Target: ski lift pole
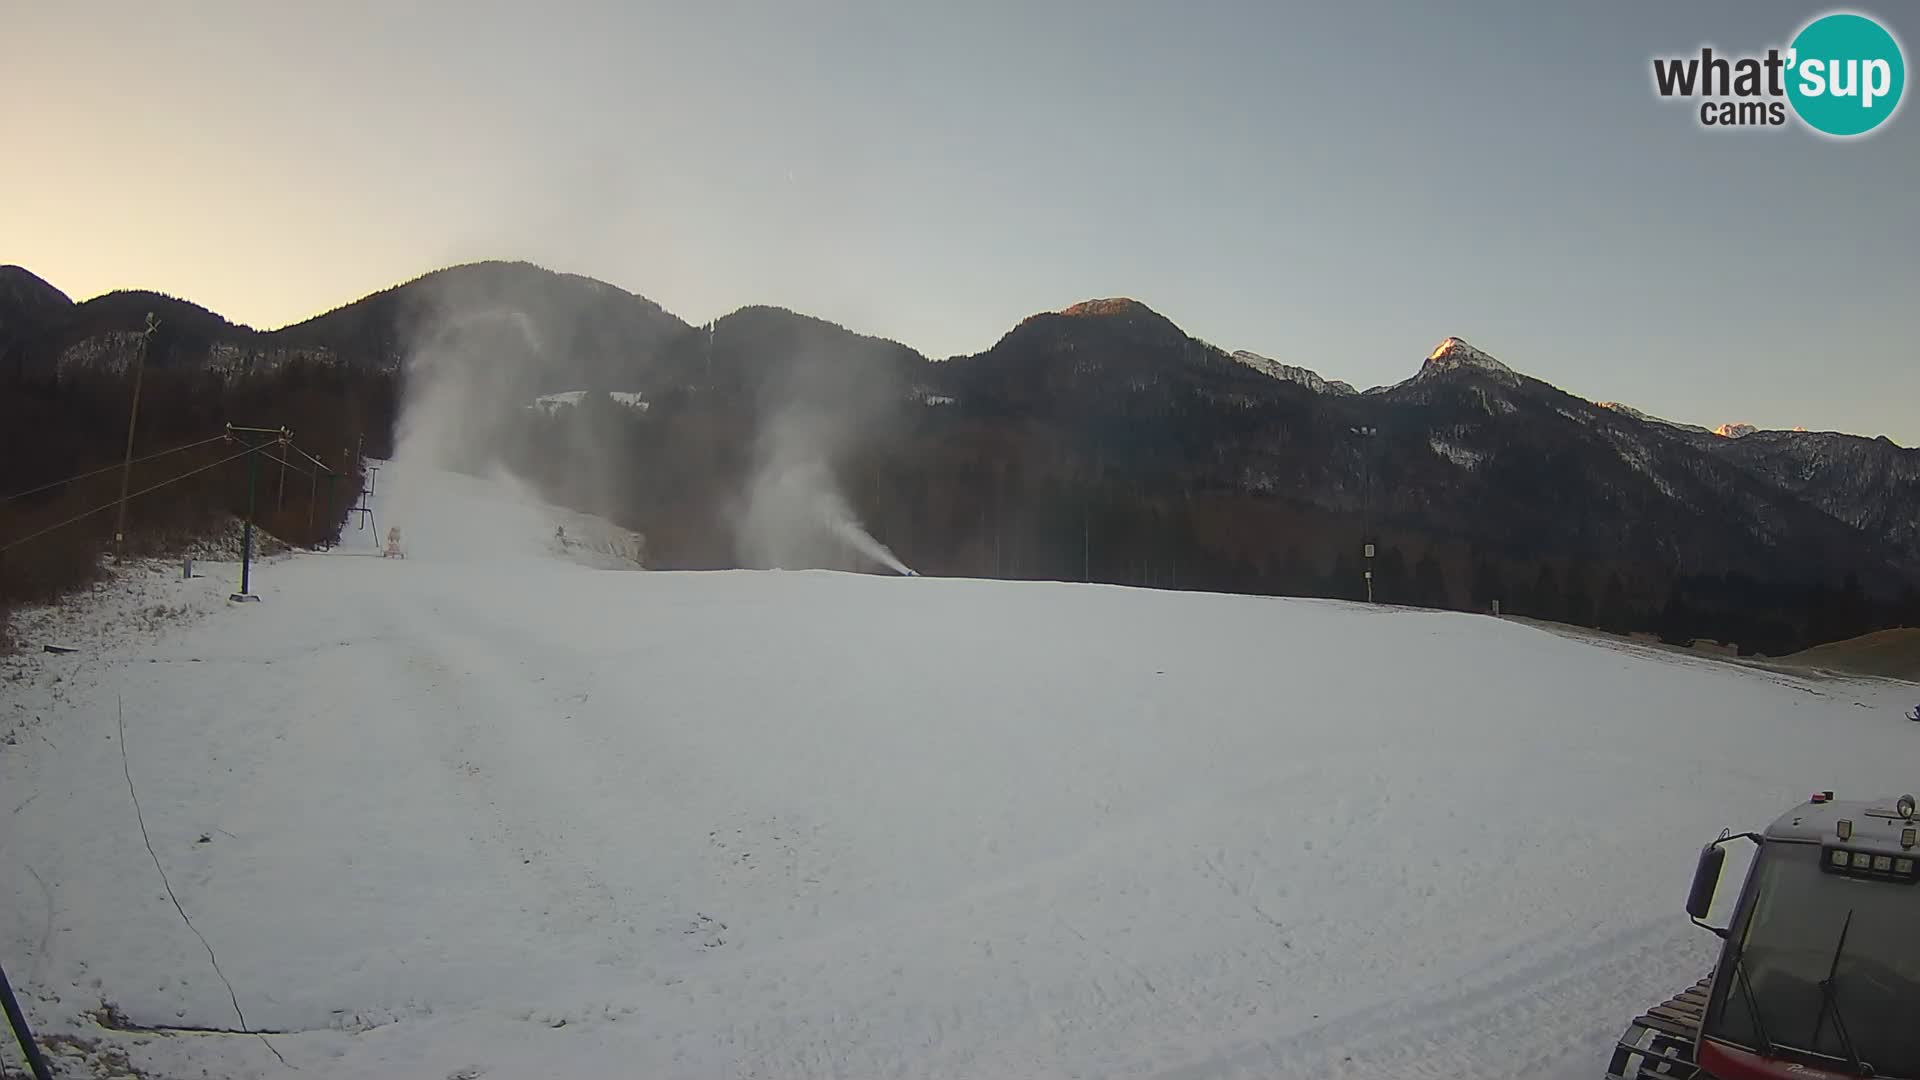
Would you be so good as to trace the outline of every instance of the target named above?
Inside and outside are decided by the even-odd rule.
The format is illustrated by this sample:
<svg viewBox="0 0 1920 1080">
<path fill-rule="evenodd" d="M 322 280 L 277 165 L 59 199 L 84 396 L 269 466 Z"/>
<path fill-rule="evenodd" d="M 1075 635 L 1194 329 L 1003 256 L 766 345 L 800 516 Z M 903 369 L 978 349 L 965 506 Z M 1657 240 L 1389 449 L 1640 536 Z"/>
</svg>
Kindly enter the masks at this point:
<svg viewBox="0 0 1920 1080">
<path fill-rule="evenodd" d="M 246 455 L 248 466 L 248 490 L 247 513 L 243 528 L 243 557 L 239 592 L 231 595 L 230 599 L 241 601 L 257 601 L 258 597 L 250 593 L 250 567 L 253 549 L 253 539 L 257 502 L 258 456 L 267 444 L 266 436 L 285 441 L 290 435 L 288 428 L 238 427 L 228 422 L 227 431 L 230 436 L 237 436 L 249 451 Z M 259 443 L 249 436 L 261 436 Z"/>
<path fill-rule="evenodd" d="M 52 1080 L 52 1075 L 45 1059 L 39 1049 L 4 971 L 0 968 L 0 1000 L 15 1036 L 27 1060 L 35 1080 Z"/>
<path fill-rule="evenodd" d="M 243 558 L 241 574 L 240 593 L 243 597 L 250 594 L 250 565 L 253 548 L 253 533 L 256 504 L 256 485 L 258 465 L 258 453 L 248 453 L 248 498 L 247 515 L 243 531 Z M 247 445 L 253 446 L 250 440 Z"/>
</svg>

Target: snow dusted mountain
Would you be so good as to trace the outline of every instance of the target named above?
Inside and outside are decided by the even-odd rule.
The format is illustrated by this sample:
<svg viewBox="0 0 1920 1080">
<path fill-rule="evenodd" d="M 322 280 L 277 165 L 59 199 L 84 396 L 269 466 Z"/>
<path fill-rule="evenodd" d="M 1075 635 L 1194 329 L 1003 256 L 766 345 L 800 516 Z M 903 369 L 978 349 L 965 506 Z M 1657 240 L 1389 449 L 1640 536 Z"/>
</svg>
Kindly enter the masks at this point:
<svg viewBox="0 0 1920 1080">
<path fill-rule="evenodd" d="M 1233 359 L 1274 378 L 1299 384 L 1317 393 L 1327 394 L 1352 395 L 1358 392 L 1351 384 L 1343 381 L 1326 379 L 1310 369 L 1288 364 L 1245 350 L 1238 350 L 1231 354 Z"/>
<path fill-rule="evenodd" d="M 1898 528 L 1862 532 L 1859 524 L 1876 516 L 1863 502 L 1877 492 L 1911 520 L 1920 492 L 1902 492 L 1889 481 L 1899 470 L 1890 466 L 1810 500 L 1810 484 L 1787 478 L 1780 462 L 1728 451 L 1753 439 L 1731 439 L 1586 400 L 1516 371 L 1489 353 L 1452 336 L 1435 349 L 1412 378 L 1365 396 L 1392 411 L 1381 417 L 1380 473 L 1394 472 L 1390 509 L 1418 488 L 1422 514 L 1443 527 L 1480 531 L 1496 516 L 1502 530 L 1532 545 L 1554 535 L 1553 545 L 1603 558 L 1631 551 L 1689 568 L 1688 573 L 1721 574 L 1734 565 L 1758 579 L 1804 580 L 1814 566 L 1833 574 L 1844 563 L 1866 581 L 1877 566 L 1901 565 L 1887 580 L 1897 583 L 1920 567 L 1920 535 Z M 1781 432 L 1784 459 L 1799 464 L 1806 436 Z"/>
<path fill-rule="evenodd" d="M 1908 553 L 1920 552 L 1920 449 L 1900 447 L 1884 436 L 1873 438 L 1830 432 L 1751 430 L 1742 436 L 1707 439 L 1708 450 L 1768 483 L 1792 493 L 1840 521 Z"/>
<path fill-rule="evenodd" d="M 1647 413 L 1634 407 L 1623 403 L 1610 401 L 1603 401 L 1594 403 L 1601 407 L 1646 423 L 1657 424 L 1676 429 L 1708 434 L 1711 430 L 1702 426 L 1681 423 Z"/>
<path fill-rule="evenodd" d="M 1499 381 L 1511 384 L 1517 383 L 1518 375 L 1503 363 L 1458 337 L 1448 336 L 1436 347 L 1412 378 L 1416 379 L 1462 368 L 1471 368 L 1485 373 Z M 1284 363 L 1244 349 L 1231 353 L 1233 359 L 1275 378 L 1296 383 L 1323 394 L 1353 395 L 1359 393 L 1349 382 L 1326 379 L 1313 370 Z M 1394 386 L 1375 387 L 1367 393 L 1390 391 Z"/>
<path fill-rule="evenodd" d="M 1439 373 L 1463 369 L 1469 369 L 1482 373 L 1495 381 L 1517 386 L 1519 377 L 1512 369 L 1489 354 L 1469 344 L 1459 337 L 1449 336 L 1443 340 L 1427 358 L 1415 378 L 1430 377 Z"/>
<path fill-rule="evenodd" d="M 648 452 L 695 464 L 668 482 L 629 448 L 635 478 L 618 496 L 635 523 L 657 538 L 660 565 L 703 569 L 736 565 L 727 507 L 751 455 L 711 452 L 714 446 L 747 446 L 775 406 L 803 405 L 861 434 L 842 454 L 863 487 L 849 494 L 880 533 L 902 537 L 911 564 L 933 573 L 1059 576 L 1333 595 L 1359 579 L 1352 540 L 1364 521 L 1411 562 L 1431 553 L 1437 562 L 1418 593 L 1383 564 L 1381 589 L 1417 602 L 1476 606 L 1490 591 L 1575 568 L 1595 594 L 1617 570 L 1641 613 L 1665 609 L 1677 578 L 1743 575 L 1770 587 L 1838 583 L 1848 574 L 1895 591 L 1920 576 L 1920 493 L 1912 479 L 1914 454 L 1882 441 L 1788 432 L 1732 435 L 1566 394 L 1455 334 L 1406 365 L 1407 378 L 1363 391 L 1304 367 L 1208 345 L 1140 301 L 1116 296 L 1031 315 L 982 353 L 933 361 L 908 347 L 781 309 L 753 306 L 693 328 L 643 298 L 589 280 L 521 265 L 482 264 L 437 272 L 288 329 L 261 334 L 157 293 L 121 293 L 74 306 L 21 272 L 0 275 L 0 368 L 38 380 L 117 379 L 148 310 L 163 320 L 149 366 L 237 374 L 303 358 L 353 371 L 393 373 L 408 345 L 426 339 L 435 355 L 514 375 L 509 401 L 518 415 L 588 416 L 550 396 L 585 386 L 617 386 L 645 397 L 617 418 L 641 429 Z M 1111 516 L 1108 547 L 1086 543 L 1088 506 Z M 1804 648 L 1798 615 L 1775 620 L 1777 643 Z"/>
</svg>

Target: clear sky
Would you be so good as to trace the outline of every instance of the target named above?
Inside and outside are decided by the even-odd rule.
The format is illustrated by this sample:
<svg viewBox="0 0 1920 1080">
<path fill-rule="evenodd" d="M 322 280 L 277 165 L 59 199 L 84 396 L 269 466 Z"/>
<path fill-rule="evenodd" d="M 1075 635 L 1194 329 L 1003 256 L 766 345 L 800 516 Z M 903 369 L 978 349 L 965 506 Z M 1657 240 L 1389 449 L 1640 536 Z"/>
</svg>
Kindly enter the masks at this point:
<svg viewBox="0 0 1920 1080">
<path fill-rule="evenodd" d="M 1364 386 L 1403 379 L 1449 333 L 1573 392 L 1687 420 L 1851 430 L 1920 445 L 1920 116 L 1912 104 L 1867 140 L 1827 141 L 1802 130 L 1702 131 L 1693 106 L 1654 97 L 1651 57 L 1782 45 L 1824 5 L 1782 3 L 1261 3 L 831 2 L 581 3 L 0 2 L 0 252 L 80 299 L 117 287 L 161 288 L 261 328 L 287 324 L 452 261 L 516 257 L 613 281 L 696 323 L 751 302 L 784 305 L 943 355 L 984 349 L 1022 316 L 1090 297 L 1132 295 L 1220 347 L 1246 348 Z M 1920 6 L 1879 0 L 1872 13 L 1920 60 Z"/>
</svg>

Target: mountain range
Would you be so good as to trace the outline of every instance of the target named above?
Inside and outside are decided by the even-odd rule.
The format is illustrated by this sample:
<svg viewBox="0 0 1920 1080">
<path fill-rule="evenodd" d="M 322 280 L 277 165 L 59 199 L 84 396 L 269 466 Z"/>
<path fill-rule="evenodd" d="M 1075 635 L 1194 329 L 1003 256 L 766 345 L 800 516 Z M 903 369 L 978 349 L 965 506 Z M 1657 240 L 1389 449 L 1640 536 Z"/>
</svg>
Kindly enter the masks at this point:
<svg viewBox="0 0 1920 1080">
<path fill-rule="evenodd" d="M 900 554 L 928 571 L 1008 573 L 1007 533 L 1019 533 L 1023 575 L 1095 576 L 1091 519 L 1100 507 L 1130 506 L 1137 548 L 1169 551 L 1159 581 L 1209 584 L 1255 591 L 1299 591 L 1288 580 L 1349 576 L 1360 535 L 1438 565 L 1442 601 L 1463 607 L 1528 589 L 1566 594 L 1568 574 L 1594 595 L 1613 574 L 1643 610 L 1659 609 L 1678 580 L 1852 590 L 1892 598 L 1920 583 L 1920 452 L 1878 437 L 1679 425 L 1617 403 L 1587 401 L 1527 375 L 1458 337 L 1446 337 L 1402 382 L 1361 391 L 1298 365 L 1208 345 L 1137 299 L 1098 299 L 1027 317 L 984 352 L 941 360 L 786 309 L 752 306 L 698 327 L 617 286 L 519 263 L 492 262 L 443 269 L 283 329 L 261 332 L 160 292 L 117 292 L 77 304 L 21 267 L 0 267 L 0 371 L 35 384 L 115 376 L 127 369 L 149 311 L 160 319 L 146 359 L 150 370 L 194 371 L 239 381 L 293 369 L 357 371 L 401 378 L 440 362 L 495 371 L 514 402 L 571 391 L 624 393 L 655 454 L 711 443 L 709 479 L 721 488 L 740 483 L 767 417 L 800 403 L 855 430 L 831 450 L 877 534 L 897 522 Z M 640 461 L 628 517 L 669 541 L 655 551 L 671 564 L 722 565 L 723 500 L 662 482 Z M 1153 555 L 1145 552 L 1105 578 L 1154 580 Z"/>
</svg>

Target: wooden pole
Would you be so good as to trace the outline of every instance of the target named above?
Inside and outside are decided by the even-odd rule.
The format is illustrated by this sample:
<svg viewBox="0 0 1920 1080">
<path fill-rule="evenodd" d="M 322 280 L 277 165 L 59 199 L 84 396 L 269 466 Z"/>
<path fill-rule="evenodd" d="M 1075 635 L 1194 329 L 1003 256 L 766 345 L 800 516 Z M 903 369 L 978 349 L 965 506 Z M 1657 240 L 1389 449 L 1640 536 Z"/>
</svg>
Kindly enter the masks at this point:
<svg viewBox="0 0 1920 1080">
<path fill-rule="evenodd" d="M 115 557 L 119 558 L 124 538 L 124 527 L 136 428 L 143 377 L 144 361 L 150 340 L 159 324 L 153 313 L 149 312 L 146 318 L 146 326 L 140 337 L 140 344 L 136 351 L 134 372 L 135 376 L 133 394 L 126 442 L 122 481 L 114 535 Z"/>
</svg>

